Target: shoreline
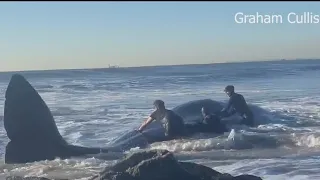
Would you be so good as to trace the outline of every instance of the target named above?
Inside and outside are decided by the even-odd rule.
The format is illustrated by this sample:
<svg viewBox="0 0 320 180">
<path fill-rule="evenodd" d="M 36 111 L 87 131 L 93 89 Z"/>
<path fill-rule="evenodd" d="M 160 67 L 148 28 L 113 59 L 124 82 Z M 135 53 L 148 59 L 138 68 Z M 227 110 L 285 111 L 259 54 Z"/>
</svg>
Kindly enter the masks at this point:
<svg viewBox="0 0 320 180">
<path fill-rule="evenodd" d="M 106 67 L 98 68 L 99 67 L 93 68 L 80 68 L 52 69 L 45 69 L 41 70 L 37 69 L 31 70 L 16 70 L 4 71 L 0 71 L 0 74 L 9 73 L 23 73 L 28 72 L 26 73 L 39 72 L 44 72 L 63 71 L 73 71 L 92 70 L 99 70 L 116 69 L 120 69 L 118 70 L 125 69 L 134 69 L 145 68 L 164 67 L 191 66 L 202 66 L 206 65 L 223 64 L 236 64 L 251 63 L 255 63 L 274 62 L 289 62 L 287 63 L 294 61 L 306 61 L 304 60 L 311 61 L 316 61 L 320 60 L 320 58 L 312 58 L 308 59 L 304 58 L 298 58 L 296 59 L 282 59 L 264 60 L 244 61 L 238 61 L 218 62 L 213 63 L 193 64 L 184 64 L 164 65 L 156 65 L 136 66 L 130 66 L 126 67 L 122 66 L 123 67 L 119 66 L 116 68 L 110 68 Z"/>
</svg>

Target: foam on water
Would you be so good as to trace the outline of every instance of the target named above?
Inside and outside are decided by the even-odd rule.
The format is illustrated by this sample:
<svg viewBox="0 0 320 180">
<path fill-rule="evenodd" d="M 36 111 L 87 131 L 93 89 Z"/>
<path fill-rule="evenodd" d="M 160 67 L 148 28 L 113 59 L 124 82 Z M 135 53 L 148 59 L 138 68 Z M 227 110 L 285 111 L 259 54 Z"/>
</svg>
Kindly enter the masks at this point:
<svg viewBox="0 0 320 180">
<path fill-rule="evenodd" d="M 296 145 L 300 146 L 311 147 L 320 147 L 320 133 L 314 134 L 294 134 L 296 133 L 292 134 L 293 138 L 296 142 Z"/>
<path fill-rule="evenodd" d="M 241 133 L 233 134 L 231 133 L 228 137 L 226 133 L 226 135 L 218 137 L 212 138 L 206 137 L 191 139 L 175 140 L 164 142 L 155 143 L 151 144 L 151 149 L 166 149 L 175 152 L 181 152 L 186 151 L 197 152 L 217 150 L 236 150 L 247 149 L 276 148 L 282 146 L 288 146 L 292 147 L 294 143 L 289 137 L 282 137 L 282 139 L 278 137 L 274 136 L 265 135 L 261 134 L 247 135 Z"/>
<path fill-rule="evenodd" d="M 88 158 L 86 159 L 71 159 L 63 160 L 57 159 L 53 161 L 43 161 L 35 163 L 29 163 L 23 166 L 13 165 L 6 165 L 0 169 L 2 169 L 0 175 L 0 179 L 5 179 L 6 176 L 11 175 L 17 175 L 25 177 L 31 176 L 35 176 L 53 178 L 57 178 L 66 179 L 72 177 L 72 179 L 87 179 L 98 173 L 100 171 L 106 166 L 115 162 L 111 161 L 102 160 L 94 158 Z"/>
</svg>

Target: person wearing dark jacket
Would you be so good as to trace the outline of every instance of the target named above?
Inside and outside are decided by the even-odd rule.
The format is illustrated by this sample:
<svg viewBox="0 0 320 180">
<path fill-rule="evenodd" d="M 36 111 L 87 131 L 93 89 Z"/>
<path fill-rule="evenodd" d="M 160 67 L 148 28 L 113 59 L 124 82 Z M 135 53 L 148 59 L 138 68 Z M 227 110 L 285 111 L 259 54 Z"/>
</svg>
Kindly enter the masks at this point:
<svg viewBox="0 0 320 180">
<path fill-rule="evenodd" d="M 244 124 L 248 126 L 253 126 L 254 124 L 253 114 L 246 102 L 245 98 L 240 94 L 235 92 L 235 89 L 233 85 L 229 85 L 225 87 L 224 91 L 229 97 L 229 101 L 227 105 L 221 112 L 221 117 L 228 117 L 236 113 L 239 113 L 242 117 L 241 124 Z"/>
</svg>

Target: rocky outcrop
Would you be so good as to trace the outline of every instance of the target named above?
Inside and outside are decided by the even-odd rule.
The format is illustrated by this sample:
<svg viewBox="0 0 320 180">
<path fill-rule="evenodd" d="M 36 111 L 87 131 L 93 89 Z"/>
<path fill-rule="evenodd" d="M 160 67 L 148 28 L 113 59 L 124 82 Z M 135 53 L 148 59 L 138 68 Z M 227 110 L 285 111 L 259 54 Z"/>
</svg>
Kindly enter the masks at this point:
<svg viewBox="0 0 320 180">
<path fill-rule="evenodd" d="M 69 180 L 67 179 L 50 179 L 42 177 L 28 177 L 14 176 L 10 176 L 5 179 L 7 180 Z"/>
<path fill-rule="evenodd" d="M 155 180 L 165 180 L 182 179 L 189 180 L 187 179 L 201 180 L 193 175 L 189 173 L 184 169 L 180 165 L 178 161 L 174 158 L 173 154 L 166 151 L 158 150 L 160 151 L 147 151 L 135 153 L 125 158 L 113 166 L 111 167 L 107 167 L 104 171 L 100 173 L 100 175 L 92 179 L 93 180 L 101 179 L 106 179 L 112 177 L 111 179 L 121 179 L 126 180 L 127 178 L 123 179 L 124 178 L 118 178 L 118 174 L 125 174 L 129 179 L 144 180 L 148 180 L 151 178 Z"/>
<path fill-rule="evenodd" d="M 261 178 L 252 175 L 248 175 L 232 176 L 229 174 L 224 174 L 205 166 L 194 163 L 188 162 L 180 162 L 175 159 L 174 155 L 170 152 L 166 150 L 152 150 L 148 151 L 144 151 L 131 154 L 119 161 L 115 164 L 111 166 L 105 168 L 102 172 L 95 176 L 89 180 L 177 180 L 181 179 L 186 180 L 262 180 Z M 18 179 L 11 179 L 8 176 L 7 180 L 50 180 L 48 179 L 37 179 L 36 177 L 28 179 L 24 178 L 14 177 Z"/>
<path fill-rule="evenodd" d="M 50 179 L 42 177 L 26 177 L 14 176 L 10 176 L 5 179 L 7 180 L 50 180 Z"/>
<path fill-rule="evenodd" d="M 12 76 L 6 91 L 5 97 L 4 118 L 4 125 L 7 135 L 10 140 L 6 147 L 5 158 L 5 163 L 24 163 L 45 160 L 52 160 L 58 157 L 62 159 L 74 156 L 81 156 L 87 154 L 95 154 L 100 153 L 100 148 L 89 148 L 70 145 L 66 142 L 60 134 L 56 125 L 53 117 L 48 107 L 39 94 L 24 77 L 18 74 Z M 101 150 L 104 152 L 107 150 Z"/>
<path fill-rule="evenodd" d="M 243 175 L 234 177 L 229 174 L 223 174 L 208 167 L 194 163 L 188 162 L 181 162 L 177 161 L 172 153 L 166 150 L 152 150 L 148 151 L 145 151 L 132 154 L 120 161 L 114 165 L 106 168 L 98 175 L 89 180 L 151 180 L 175 180 L 179 179 L 188 180 L 261 180 L 261 178 L 255 176 L 249 175 Z"/>
</svg>

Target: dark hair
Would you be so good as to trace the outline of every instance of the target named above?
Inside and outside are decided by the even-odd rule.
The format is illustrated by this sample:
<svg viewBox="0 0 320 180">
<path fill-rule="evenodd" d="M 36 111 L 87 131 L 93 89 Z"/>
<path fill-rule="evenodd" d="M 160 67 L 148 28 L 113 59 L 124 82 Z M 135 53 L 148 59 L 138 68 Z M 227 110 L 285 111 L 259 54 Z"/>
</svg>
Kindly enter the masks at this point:
<svg viewBox="0 0 320 180">
<path fill-rule="evenodd" d="M 153 104 L 157 109 L 164 109 L 165 107 L 164 101 L 160 100 L 155 100 Z"/>
<path fill-rule="evenodd" d="M 234 86 L 233 85 L 229 85 L 225 87 L 224 91 L 227 92 L 234 92 Z"/>
</svg>

